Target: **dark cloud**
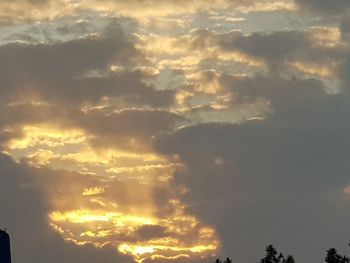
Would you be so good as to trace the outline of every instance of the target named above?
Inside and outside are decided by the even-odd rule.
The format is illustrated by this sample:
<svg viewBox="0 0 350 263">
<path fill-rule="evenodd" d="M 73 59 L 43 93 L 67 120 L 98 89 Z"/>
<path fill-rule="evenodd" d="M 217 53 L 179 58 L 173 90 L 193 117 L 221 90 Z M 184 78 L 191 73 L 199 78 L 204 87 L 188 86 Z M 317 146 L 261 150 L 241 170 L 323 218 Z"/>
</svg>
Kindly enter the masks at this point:
<svg viewBox="0 0 350 263">
<path fill-rule="evenodd" d="M 47 215 L 50 209 L 49 205 L 42 196 L 42 192 L 40 191 L 35 178 L 37 174 L 35 170 L 23 164 L 15 163 L 8 155 L 0 154 L 0 202 L 1 208 L 0 225 L 7 228 L 11 235 L 13 260 L 17 262 L 35 262 L 42 263 L 50 261 L 59 263 L 63 261 L 72 262 L 133 262 L 130 258 L 125 256 L 119 255 L 114 248 L 108 246 L 98 249 L 91 245 L 77 246 L 71 243 L 67 243 L 56 233 L 52 229 L 48 224 L 47 219 Z"/>
<path fill-rule="evenodd" d="M 236 32 L 219 35 L 219 45 L 223 50 L 240 51 L 256 58 L 263 59 L 273 72 L 281 71 L 284 67 L 286 62 L 296 62 L 311 63 L 325 65 L 333 63 L 342 59 L 347 52 L 347 48 L 340 46 L 330 46 L 317 40 L 314 36 L 318 33 L 314 30 L 304 31 L 282 31 L 270 33 L 254 33 L 246 35 Z"/>
<path fill-rule="evenodd" d="M 331 246 L 344 247 L 348 239 L 349 199 L 342 192 L 350 183 L 347 173 L 350 167 L 348 157 L 350 152 L 348 115 L 350 111 L 349 84 L 350 61 L 347 46 L 325 45 L 314 38 L 311 30 L 243 34 L 239 32 L 220 34 L 205 30 L 196 30 L 189 42 L 189 50 L 204 50 L 217 45 L 225 51 L 238 51 L 262 60 L 269 66 L 269 75 L 260 74 L 242 77 L 208 71 L 203 76 L 203 83 L 219 82 L 221 90 L 231 95 L 233 105 L 254 104 L 257 99 L 265 100 L 271 109 L 264 120 L 239 123 L 213 123 L 196 125 L 173 131 L 179 122 L 185 120 L 179 114 L 168 110 L 174 103 L 175 91 L 156 89 L 150 82 L 153 76 L 135 68 L 147 60 L 135 48 L 133 41 L 122 32 L 119 25 L 115 24 L 100 34 L 70 41 L 41 44 L 11 44 L 0 46 L 0 144 L 4 144 L 11 139 L 23 136 L 21 128 L 27 124 L 54 123 L 63 129 L 78 128 L 87 133 L 91 144 L 97 148 L 115 147 L 140 153 L 151 151 L 154 138 L 157 152 L 169 156 L 177 155 L 183 162 L 186 169 L 177 171 L 172 187 L 158 187 L 151 193 L 141 184 L 109 181 L 104 184 L 101 178 L 65 171 L 52 171 L 43 167 L 35 169 L 24 163 L 17 163 L 5 155 L 0 155 L 0 224 L 8 227 L 13 237 L 14 261 L 20 262 L 129 262 L 129 258 L 118 255 L 112 247 L 97 249 L 89 245 L 79 247 L 63 241 L 46 222 L 51 206 L 44 200 L 52 194 L 62 210 L 75 209 L 77 203 L 86 208 L 97 209 L 104 205 L 80 197 L 83 189 L 103 184 L 104 191 L 99 197 L 120 202 L 119 207 L 124 212 L 151 203 L 157 203 L 156 213 L 161 216 L 170 216 L 177 208 L 170 205 L 169 198 L 178 198 L 178 192 L 184 193 L 182 185 L 189 189 L 189 193 L 181 197 L 185 203 L 190 205 L 189 210 L 206 223 L 215 226 L 223 242 L 224 253 L 243 263 L 254 261 L 268 243 L 273 243 L 295 255 L 299 262 L 314 262 L 322 260 L 324 251 Z M 342 89 L 341 94 L 327 94 L 324 82 L 317 79 L 293 77 L 286 64 L 296 61 L 321 65 L 340 63 L 334 76 L 339 78 Z M 349 8 L 348 1 L 312 1 L 296 0 L 302 9 L 320 14 L 341 16 L 341 28 L 343 39 L 347 38 L 350 30 L 346 13 Z M 137 240 L 147 240 L 170 235 L 162 225 L 141 226 L 136 232 Z M 83 23 L 74 28 L 56 28 L 64 35 L 72 31 L 85 32 L 87 24 Z M 112 107 L 80 109 L 83 106 L 94 106 L 107 99 Z M 212 5 L 217 1 L 186 1 L 186 8 L 196 4 Z M 160 1 L 163 6 L 182 6 L 185 1 Z M 142 8 L 154 5 L 153 1 L 131 1 Z M 40 7 L 49 1 L 17 1 Z M 179 262 L 204 261 L 191 254 L 191 259 L 173 259 Z M 137 241 L 133 236 L 114 236 L 116 240 Z M 32 40 L 15 34 L 16 39 Z M 111 70 L 110 65 L 116 65 L 116 71 Z M 252 1 L 240 1 L 245 5 Z"/>
<path fill-rule="evenodd" d="M 157 91 L 152 86 L 144 83 L 149 77 L 139 71 L 115 74 L 111 73 L 109 67 L 114 64 L 124 67 L 133 64 L 135 59 L 142 60 L 141 55 L 118 27 L 108 28 L 105 35 L 74 40 L 66 42 L 50 44 L 10 44 L 0 47 L 0 55 L 2 59 L 0 65 L 0 76 L 2 80 L 2 100 L 19 100 L 23 98 L 29 98 L 45 100 L 55 103 L 71 104 L 75 105 L 85 102 L 96 103 L 104 97 L 123 97 L 127 102 L 136 104 L 158 106 L 162 107 L 172 104 L 175 94 L 171 91 Z"/>
<path fill-rule="evenodd" d="M 241 262 L 252 262 L 267 243 L 274 243 L 280 247 L 288 248 L 290 253 L 295 254 L 297 260 L 302 262 L 322 260 L 324 251 L 330 246 L 345 247 L 348 236 L 346 228 L 350 215 L 347 211 L 349 203 L 344 201 L 343 190 L 350 183 L 346 171 L 350 169 L 347 157 L 350 151 L 348 135 L 350 128 L 346 120 L 350 108 L 348 94 L 328 95 L 323 92 L 322 84 L 314 80 L 285 79 L 280 77 L 266 77 L 258 76 L 232 83 L 232 88 L 243 98 L 249 100 L 260 96 L 271 102 L 274 113 L 259 121 L 249 121 L 239 124 L 211 123 L 184 128 L 174 133 L 159 137 L 156 146 L 161 153 L 180 156 L 186 167 L 184 172 L 176 173 L 175 184 L 187 186 L 190 191 L 184 200 L 191 205 L 191 210 L 207 223 L 214 225 L 223 241 L 224 251 Z"/>
<path fill-rule="evenodd" d="M 149 148 L 153 137 L 161 133 L 169 131 L 179 122 L 184 119 L 176 113 L 166 111 L 154 110 L 126 110 L 119 112 L 113 112 L 109 113 L 103 111 L 97 110 L 95 111 L 91 111 L 86 114 L 82 113 L 71 118 L 76 122 L 73 125 L 84 129 L 90 134 L 94 136 L 92 142 L 96 147 L 100 147 L 117 146 L 117 147 L 141 151 Z"/>
<path fill-rule="evenodd" d="M 1 106 L 0 117 L 0 141 L 2 146 L 5 146 L 10 140 L 22 138 L 30 135 L 24 133 L 23 126 L 44 124 L 53 125 L 62 131 L 77 128 L 86 132 L 89 138 L 89 142 L 97 148 L 111 148 L 115 147 L 122 149 L 136 151 L 146 151 L 150 150 L 152 140 L 155 135 L 172 130 L 177 125 L 184 121 L 183 117 L 176 113 L 167 111 L 141 109 L 139 110 L 133 109 L 117 111 L 113 108 L 106 108 L 91 110 L 85 112 L 71 107 L 67 108 L 61 108 L 60 106 L 43 104 L 20 103 L 18 104 L 7 104 Z"/>
<path fill-rule="evenodd" d="M 303 8 L 307 9 L 305 10 L 310 10 L 320 12 L 324 14 L 331 15 L 337 15 L 348 11 L 350 7 L 350 5 L 349 1 L 345 0 L 295 0 L 296 3 Z"/>
<path fill-rule="evenodd" d="M 121 35 L 116 37 L 98 38 L 100 37 L 75 40 L 63 43 L 51 44 L 26 45 L 20 44 L 11 44 L 1 47 L 0 53 L 3 61 L 0 66 L 1 77 L 3 80 L 2 87 L 4 97 L 14 89 L 19 93 L 24 96 L 28 86 L 44 93 L 61 96 L 60 92 L 65 92 L 65 81 L 73 78 L 77 78 L 90 70 L 106 69 L 108 62 L 112 63 L 113 55 L 118 56 L 118 51 L 122 51 L 127 53 L 128 47 L 124 37 Z"/>
<path fill-rule="evenodd" d="M 326 105 L 321 105 L 322 101 L 326 100 L 325 91 L 326 89 L 322 81 L 314 79 L 299 79 L 295 77 L 287 78 L 279 76 L 273 76 L 260 75 L 258 74 L 253 77 L 238 77 L 222 74 L 219 78 L 220 83 L 226 90 L 230 91 L 233 97 L 233 103 L 240 103 L 238 104 L 250 103 L 257 98 L 261 98 L 269 102 L 274 113 L 274 118 L 278 117 L 291 119 L 308 122 L 312 114 L 312 118 L 317 117 L 319 109 Z M 316 108 L 312 107 L 319 106 Z"/>
<path fill-rule="evenodd" d="M 11 140 L 16 138 L 20 138 L 24 136 L 22 128 L 22 125 L 36 124 L 49 121 L 47 120 L 55 121 L 64 115 L 63 112 L 58 109 L 57 108 L 45 105 L 37 105 L 35 106 L 31 104 L 7 104 L 3 103 L 5 104 L 0 105 L 0 150 Z"/>
<path fill-rule="evenodd" d="M 221 41 L 221 45 L 224 49 L 228 49 L 236 48 L 246 52 L 254 56 L 263 58 L 267 58 L 273 60 L 279 60 L 283 59 L 288 56 L 292 52 L 302 47 L 309 44 L 305 34 L 301 32 L 295 31 L 288 31 L 284 32 L 277 32 L 269 34 L 263 33 L 254 33 L 250 35 L 245 36 L 237 33 L 236 32 L 227 34 L 222 36 Z"/>
<path fill-rule="evenodd" d="M 166 228 L 161 226 L 155 225 L 144 225 L 136 230 L 137 239 L 140 240 L 149 240 L 166 236 Z"/>
<path fill-rule="evenodd" d="M 86 105 L 93 106 L 105 99 L 120 108 L 133 106 L 138 107 L 143 106 L 147 107 L 166 108 L 174 103 L 175 92 L 170 90 L 157 90 L 150 84 L 146 83 L 151 77 L 139 70 L 124 70 L 120 72 L 113 72 L 109 70 L 110 65 L 115 64 L 122 67 L 135 66 L 135 58 L 142 61 L 142 57 L 131 42 L 123 33 L 118 24 L 114 23 L 106 28 L 104 33 L 98 36 L 50 44 L 10 44 L 0 47 L 0 61 L 1 95 L 0 99 L 2 103 L 0 117 L 1 142 L 5 144 L 9 139 L 21 137 L 21 129 L 23 125 L 43 123 L 54 123 L 59 126 L 79 127 L 94 135 L 94 142 L 102 142 L 106 145 L 115 145 L 120 142 L 122 147 L 131 145 L 133 140 L 141 141 L 140 149 L 150 142 L 151 136 L 163 131 L 170 129 L 175 122 L 181 119 L 177 114 L 159 110 L 133 110 L 114 113 L 114 107 L 96 111 L 81 112 L 79 107 Z"/>
</svg>

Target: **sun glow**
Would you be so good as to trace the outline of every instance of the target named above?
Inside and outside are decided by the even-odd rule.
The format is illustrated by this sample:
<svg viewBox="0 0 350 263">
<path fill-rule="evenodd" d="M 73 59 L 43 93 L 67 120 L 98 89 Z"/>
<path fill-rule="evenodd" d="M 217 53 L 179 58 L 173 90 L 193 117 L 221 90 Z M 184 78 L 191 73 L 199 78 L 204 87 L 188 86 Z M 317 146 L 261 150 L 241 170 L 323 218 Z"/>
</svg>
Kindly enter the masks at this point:
<svg viewBox="0 0 350 263">
<path fill-rule="evenodd" d="M 151 246 L 147 245 L 133 245 L 124 243 L 118 246 L 118 249 L 121 253 L 133 255 L 136 259 L 137 262 L 142 262 L 148 258 L 154 259 L 159 258 L 168 259 L 189 258 L 191 253 L 209 253 L 217 250 L 217 245 L 215 244 L 204 245 L 189 247 L 158 245 Z"/>
<path fill-rule="evenodd" d="M 53 212 L 49 217 L 55 222 L 65 222 L 76 223 L 99 222 L 112 222 L 115 226 L 136 225 L 146 225 L 154 223 L 154 219 L 148 217 L 132 215 L 126 215 L 121 213 L 113 212 L 96 211 L 82 210 L 74 210 L 76 211 L 70 211 L 65 213 L 57 212 Z"/>
<path fill-rule="evenodd" d="M 173 200 L 171 203 L 176 206 L 173 214 L 166 217 L 157 217 L 153 215 L 123 213 L 116 211 L 111 212 L 90 210 L 78 210 L 63 212 L 55 211 L 50 214 L 51 225 L 55 229 L 66 239 L 78 245 L 83 245 L 88 242 L 98 247 L 105 245 L 106 243 L 116 247 L 121 253 L 133 256 L 137 262 L 141 262 L 148 258 L 151 259 L 159 258 L 170 259 L 208 255 L 214 253 L 218 250 L 219 244 L 214 229 L 202 225 L 195 217 L 184 214 L 183 207 L 177 200 Z M 146 232 L 142 231 L 146 228 Z"/>
<path fill-rule="evenodd" d="M 63 129 L 54 125 L 48 124 L 41 124 L 43 125 L 24 126 L 22 129 L 23 136 L 21 138 L 10 141 L 7 147 L 12 150 L 17 149 L 22 149 L 37 146 L 39 145 L 49 147 L 57 147 L 66 145 L 71 144 L 76 144 L 83 143 L 87 139 L 84 133 L 77 129 Z"/>
<path fill-rule="evenodd" d="M 105 191 L 103 187 L 94 187 L 92 188 L 85 188 L 82 194 L 84 196 L 89 196 L 98 195 L 104 193 Z"/>
</svg>

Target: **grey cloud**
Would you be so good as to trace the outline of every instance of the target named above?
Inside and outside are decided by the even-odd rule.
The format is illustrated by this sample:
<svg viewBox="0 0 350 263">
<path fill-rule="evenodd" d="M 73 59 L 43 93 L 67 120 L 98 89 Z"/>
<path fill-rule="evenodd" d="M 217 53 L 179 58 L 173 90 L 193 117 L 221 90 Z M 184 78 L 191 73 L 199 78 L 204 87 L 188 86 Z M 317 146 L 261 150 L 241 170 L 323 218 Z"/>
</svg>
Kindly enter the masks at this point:
<svg viewBox="0 0 350 263">
<path fill-rule="evenodd" d="M 102 146 L 112 146 L 114 145 L 123 148 L 138 150 L 142 151 L 150 147 L 152 141 L 152 137 L 156 135 L 170 130 L 179 122 L 183 120 L 183 117 L 175 113 L 157 110 L 127 110 L 120 112 L 113 112 L 109 114 L 98 110 L 96 111 L 92 111 L 87 114 L 83 114 L 73 117 L 76 121 L 75 125 L 84 129 L 95 136 L 92 143 L 97 147 Z"/>
<path fill-rule="evenodd" d="M 135 110 L 130 109 L 117 112 L 112 108 L 107 108 L 95 110 L 91 110 L 86 112 L 70 107 L 64 108 L 54 105 L 39 105 L 24 103 L 25 104 L 2 105 L 0 113 L 0 141 L 4 146 L 11 139 L 23 137 L 22 127 L 28 125 L 36 125 L 42 123 L 52 124 L 63 130 L 66 129 L 76 128 L 84 130 L 88 135 L 91 144 L 98 148 L 103 147 L 117 147 L 120 149 L 143 151 L 150 149 L 153 137 L 160 133 L 167 132 L 180 123 L 184 121 L 183 117 L 176 113 L 160 110 L 149 110 L 145 109 Z"/>
<path fill-rule="evenodd" d="M 9 3 L 13 2 L 11 3 L 15 2 L 20 4 L 21 3 L 28 3 L 36 5 L 44 4 L 50 2 L 50 0 L 14 0 L 16 1 L 10 0 L 5 0 L 5 2 L 9 2 Z"/>
<path fill-rule="evenodd" d="M 136 235 L 138 236 L 138 240 L 149 240 L 166 236 L 166 228 L 161 226 L 155 225 L 145 225 L 136 230 Z"/>
<path fill-rule="evenodd" d="M 49 45 L 43 44 L 33 45 L 11 44 L 1 47 L 0 53 L 2 58 L 2 62 L 0 66 L 1 77 L 4 81 L 2 83 L 4 95 L 12 89 L 17 89 L 17 92 L 25 91 L 25 86 L 35 86 L 44 90 L 52 88 L 51 85 L 58 86 L 64 86 L 66 79 L 76 78 L 90 70 L 105 69 L 108 62 L 112 62 L 113 56 L 120 54 L 121 51 L 126 52 L 132 50 L 132 46 L 128 47 L 125 37 L 121 36 L 102 38 L 94 38 L 80 39 L 67 42 Z M 50 92 L 60 92 L 57 88 Z"/>
<path fill-rule="evenodd" d="M 135 59 L 143 60 L 141 56 L 124 34 L 118 28 L 114 27 L 108 30 L 108 36 L 84 38 L 61 43 L 28 45 L 20 44 L 10 44 L 0 47 L 0 55 L 2 59 L 0 65 L 0 76 L 2 80 L 2 100 L 16 100 L 22 97 L 47 100 L 53 103 L 78 104 L 85 102 L 96 103 L 105 96 L 114 97 L 123 97 L 127 102 L 131 102 L 137 105 L 151 105 L 157 107 L 163 107 L 172 104 L 174 99 L 174 91 L 156 91 L 153 86 L 144 83 L 148 76 L 138 71 L 115 74 L 105 74 L 110 64 L 116 64 L 126 66 L 133 64 Z M 88 76 L 96 73 L 98 77 Z"/>
<path fill-rule="evenodd" d="M 233 38 L 231 33 L 223 36 L 221 40 L 221 45 L 224 49 L 228 49 L 237 48 L 257 57 L 274 59 L 276 60 L 280 60 L 288 56 L 290 52 L 295 50 L 308 44 L 306 37 L 302 32 L 292 31 L 288 31 L 284 32 L 277 32 L 269 34 L 259 33 L 254 33 L 251 35 L 246 36 L 242 35 L 237 35 L 237 33 L 233 33 Z"/>
<path fill-rule="evenodd" d="M 190 40 L 190 47 L 195 50 L 200 49 L 204 49 L 209 47 L 217 43 L 217 35 L 213 32 L 207 29 L 198 29 L 193 32 Z"/>
<path fill-rule="evenodd" d="M 158 137 L 156 147 L 161 153 L 170 155 L 178 154 L 185 164 L 185 171 L 175 174 L 175 185 L 185 185 L 189 190 L 189 194 L 184 197 L 184 201 L 191 205 L 190 210 L 198 215 L 204 221 L 215 226 L 223 242 L 223 250 L 240 262 L 250 262 L 258 260 L 257 255 L 263 254 L 262 248 L 269 243 L 273 243 L 282 248 L 288 248 L 299 262 L 322 261 L 324 251 L 331 246 L 344 248 L 348 239 L 348 234 L 345 229 L 350 216 L 348 212 L 349 201 L 344 202 L 343 190 L 349 183 L 347 172 L 350 167 L 347 158 L 350 152 L 348 135 L 350 131 L 350 127 L 346 121 L 350 108 L 347 94 L 328 95 L 323 92 L 320 82 L 313 80 L 284 79 L 280 77 L 266 77 L 258 76 L 232 85 L 238 89 L 241 96 L 248 99 L 261 96 L 271 102 L 274 113 L 261 121 L 250 121 L 239 124 L 211 123 L 184 128 L 174 133 Z"/>
<path fill-rule="evenodd" d="M 70 88 L 72 97 L 70 97 L 88 101 L 95 97 L 101 98 L 101 96 L 116 97 L 122 97 L 127 102 L 134 105 L 147 105 L 155 107 L 166 107 L 173 104 L 175 95 L 175 92 L 171 90 L 155 90 L 153 86 L 145 84 L 146 75 L 139 71 L 135 71 L 131 72 L 126 72 L 119 74 L 112 74 L 107 78 L 91 77 L 75 80 L 71 84 Z M 100 93 L 100 97 L 95 96 L 96 92 Z"/>
<path fill-rule="evenodd" d="M 307 10 L 317 11 L 318 12 L 322 12 L 323 14 L 332 15 L 337 15 L 341 13 L 345 12 L 350 8 L 350 4 L 349 1 L 345 0 L 295 0 L 296 3 Z"/>
<path fill-rule="evenodd" d="M 220 83 L 226 90 L 230 91 L 233 97 L 233 103 L 237 103 L 241 104 L 253 102 L 255 98 L 262 98 L 269 102 L 274 113 L 273 118 L 281 117 L 289 119 L 293 117 L 296 120 L 302 121 L 305 116 L 306 122 L 312 113 L 315 118 L 318 114 L 319 108 L 312 108 L 315 106 L 315 102 L 321 106 L 322 101 L 327 99 L 327 103 L 332 96 L 326 97 L 325 92 L 326 89 L 324 85 L 321 81 L 314 79 L 299 79 L 295 77 L 288 78 L 284 78 L 280 76 L 266 76 L 257 74 L 253 77 L 238 77 L 222 74 L 219 78 Z"/>
<path fill-rule="evenodd" d="M 134 59 L 142 59 L 141 55 L 135 49 L 132 42 L 125 36 L 117 24 L 113 24 L 106 29 L 106 33 L 99 36 L 51 44 L 10 44 L 0 47 L 0 61 L 1 95 L 0 99 L 2 103 L 0 117 L 1 140 L 3 144 L 12 138 L 21 136 L 20 125 L 43 123 L 47 122 L 77 126 L 96 134 L 100 132 L 111 136 L 113 132 L 118 133 L 104 141 L 109 145 L 112 137 L 125 142 L 120 136 L 132 137 L 137 136 L 150 139 L 152 132 L 160 132 L 170 128 L 172 122 L 179 118 L 173 114 L 157 111 L 142 114 L 142 111 L 130 113 L 103 115 L 107 112 L 99 114 L 93 111 L 83 115 L 78 108 L 84 104 L 94 105 L 104 98 L 111 100 L 117 100 L 119 104 L 137 107 L 143 106 L 165 108 L 173 104 L 175 92 L 170 90 L 157 90 L 151 85 L 145 83 L 151 77 L 138 70 L 115 73 L 107 73 L 109 64 L 115 63 L 126 67 L 135 64 Z M 106 128 L 94 127 L 94 123 L 98 123 Z M 128 127 L 120 125 L 120 121 L 124 121 Z M 43 104 L 34 104 L 30 101 L 40 102 Z M 102 76 L 93 76 L 96 72 Z M 129 134 L 127 128 L 132 129 Z"/>
<path fill-rule="evenodd" d="M 5 104 L 0 105 L 0 149 L 2 149 L 10 140 L 23 137 L 24 135 L 21 126 L 23 125 L 36 124 L 46 122 L 49 120 L 54 122 L 65 115 L 64 111 L 55 107 L 44 105 L 21 104 L 15 105 L 7 104 L 3 103 Z"/>
<path fill-rule="evenodd" d="M 29 5 L 33 7 L 34 8 L 41 8 L 46 5 L 53 1 L 51 0 L 3 0 L 2 3 L 2 4 L 7 5 L 14 5 L 18 8 L 24 5 Z M 59 1 L 61 0 L 57 0 Z M 15 17 L 14 18 L 15 20 Z"/>
<path fill-rule="evenodd" d="M 254 57 L 259 58 L 264 60 L 272 70 L 276 72 L 282 69 L 285 62 L 299 62 L 328 64 L 332 62 L 341 60 L 347 52 L 347 48 L 337 46 L 335 47 L 330 47 L 317 43 L 312 37 L 312 31 L 278 31 L 280 32 L 266 33 L 254 33 L 247 35 L 243 35 L 239 33 L 235 32 L 221 35 L 219 41 L 221 47 L 225 50 L 238 50 Z"/>
</svg>

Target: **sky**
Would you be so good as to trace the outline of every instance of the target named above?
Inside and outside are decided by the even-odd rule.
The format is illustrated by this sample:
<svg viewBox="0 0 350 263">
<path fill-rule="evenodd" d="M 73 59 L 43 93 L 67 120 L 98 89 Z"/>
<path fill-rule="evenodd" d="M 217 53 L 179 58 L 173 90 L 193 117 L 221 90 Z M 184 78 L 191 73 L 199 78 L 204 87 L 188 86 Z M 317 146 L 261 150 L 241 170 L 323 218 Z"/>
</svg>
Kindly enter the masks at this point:
<svg viewBox="0 0 350 263">
<path fill-rule="evenodd" d="M 342 253 L 349 254 L 350 190 L 350 138 L 350 0 L 9 0 L 1 0 L 0 5 L 0 225 L 11 234 L 13 262 L 20 263 L 205 263 L 228 257 L 239 263 L 259 262 L 267 245 L 272 244 L 284 254 L 293 254 L 297 263 L 323 263 L 327 248 L 335 247 Z"/>
</svg>

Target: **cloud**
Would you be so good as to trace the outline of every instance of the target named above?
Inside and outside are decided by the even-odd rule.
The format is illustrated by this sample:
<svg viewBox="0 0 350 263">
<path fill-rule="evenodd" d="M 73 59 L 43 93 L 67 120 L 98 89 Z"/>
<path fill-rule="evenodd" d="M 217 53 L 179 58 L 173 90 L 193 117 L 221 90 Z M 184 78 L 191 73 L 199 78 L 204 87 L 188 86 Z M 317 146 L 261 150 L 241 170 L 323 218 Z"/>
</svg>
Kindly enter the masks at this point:
<svg viewBox="0 0 350 263">
<path fill-rule="evenodd" d="M 336 73 L 332 66 L 335 67 L 341 60 L 347 52 L 346 46 L 342 45 L 340 38 L 339 31 L 333 28 L 324 28 L 314 28 L 304 31 L 281 31 L 270 33 L 260 33 L 242 34 L 238 32 L 234 32 L 220 35 L 219 38 L 220 47 L 224 50 L 233 51 L 237 50 L 255 58 L 263 60 L 268 65 L 269 69 L 276 72 L 285 70 L 288 72 L 293 72 L 293 68 L 305 73 L 312 72 L 315 76 L 319 70 L 312 71 L 307 69 L 314 67 L 321 66 L 328 70 L 329 77 L 334 77 Z"/>
<path fill-rule="evenodd" d="M 134 65 L 137 59 L 139 64 L 143 59 L 141 54 L 136 49 L 133 42 L 127 37 L 118 26 L 108 27 L 105 32 L 100 35 L 64 42 L 40 44 L 8 44 L 0 47 L 0 55 L 3 59 L 0 65 L 0 74 L 3 81 L 2 96 L 1 100 L 10 100 L 15 101 L 23 98 L 35 100 L 45 100 L 54 103 L 75 104 L 90 103 L 94 104 L 105 98 L 123 98 L 126 102 L 138 105 L 149 105 L 157 107 L 164 107 L 172 104 L 174 97 L 173 92 L 168 90 L 155 90 L 153 86 L 145 82 L 151 77 L 139 70 L 126 70 Z M 121 72 L 114 72 L 109 69 L 115 65 L 125 69 Z"/>
<path fill-rule="evenodd" d="M 106 262 L 133 262 L 130 258 L 126 256 L 119 255 L 114 248 L 107 246 L 101 249 L 97 249 L 90 245 L 78 246 L 72 243 L 66 243 L 48 224 L 47 219 L 47 215 L 50 209 L 49 205 L 42 196 L 42 193 L 34 178 L 37 176 L 36 170 L 25 165 L 14 162 L 8 155 L 0 154 L 0 198 L 1 208 L 0 225 L 7 228 L 11 236 L 13 260 L 17 262 L 34 262 L 43 263 L 48 261 L 57 263 L 66 260 L 70 262 L 97 262 L 101 261 Z"/>
<path fill-rule="evenodd" d="M 348 183 L 347 171 L 350 167 L 346 158 L 350 151 L 347 144 L 350 127 L 345 121 L 349 107 L 349 98 L 347 93 L 329 95 L 324 92 L 321 82 L 314 80 L 287 79 L 277 76 L 257 76 L 244 78 L 242 82 L 232 82 L 232 89 L 242 98 L 253 101 L 257 97 L 262 97 L 271 103 L 272 113 L 263 119 L 234 124 L 222 123 L 212 123 L 195 125 L 158 137 L 156 147 L 160 153 L 179 156 L 185 165 L 184 170 L 175 174 L 175 185 L 182 185 L 188 189 L 188 195 L 182 200 L 190 205 L 189 209 L 207 223 L 215 226 L 223 243 L 223 251 L 242 262 L 252 262 L 265 244 L 270 242 L 289 249 L 298 260 L 307 261 L 322 260 L 322 254 L 328 246 L 335 245 L 340 247 L 348 239 L 344 230 L 344 219 L 348 220 L 350 215 L 347 211 L 348 204 L 343 203 L 341 195 Z M 334 208 L 341 217 L 336 217 L 328 212 Z M 309 247 L 304 247 L 305 241 Z M 297 228 L 298 235 L 294 235 Z M 327 231 L 331 227 L 333 231 Z"/>
<path fill-rule="evenodd" d="M 22 130 L 23 126 L 37 125 L 41 123 L 53 123 L 61 129 L 73 127 L 84 130 L 94 136 L 94 142 L 98 140 L 106 145 L 111 145 L 109 140 L 115 139 L 114 145 L 118 143 L 125 146 L 136 143 L 132 140 L 141 141 L 138 149 L 144 148 L 153 135 L 171 128 L 176 122 L 182 119 L 179 115 L 165 110 L 175 102 L 175 90 L 158 90 L 149 82 L 155 77 L 137 68 L 144 60 L 141 54 L 136 49 L 132 40 L 123 33 L 118 24 L 108 27 L 100 34 L 93 36 L 61 42 L 38 44 L 22 44 L 14 43 L 0 46 L 0 55 L 3 59 L 0 63 L 0 76 L 2 80 L 1 112 L 0 117 L 1 141 L 5 144 L 11 139 L 26 136 Z M 110 70 L 116 65 L 123 70 L 119 71 Z M 134 109 L 127 110 L 130 107 Z"/>
<path fill-rule="evenodd" d="M 347 177 L 349 148 L 348 144 L 349 82 L 348 34 L 347 1 L 295 1 L 300 7 L 298 11 L 291 1 L 238 1 L 223 0 L 203 1 L 123 1 L 115 0 L 93 1 L 24 1 L 1 2 L 2 22 L 40 21 L 70 14 L 86 18 L 74 28 L 61 26 L 62 20 L 51 20 L 53 40 L 48 37 L 44 42 L 13 34 L 9 44 L 0 46 L 0 77 L 2 81 L 0 101 L 0 144 L 17 159 L 24 158 L 16 164 L 9 156 L 0 155 L 0 191 L 8 217 L 0 216 L 11 231 L 19 225 L 20 233 L 14 233 L 15 249 L 20 249 L 19 262 L 24 261 L 27 253 L 34 262 L 40 256 L 61 262 L 63 257 L 72 262 L 128 262 L 129 258 L 120 255 L 114 251 L 118 244 L 121 251 L 149 261 L 203 262 L 200 256 L 217 251 L 220 246 L 213 226 L 217 229 L 223 244 L 224 253 L 243 263 L 256 260 L 267 243 L 275 243 L 282 248 L 290 247 L 297 260 L 316 262 L 328 246 L 338 246 L 347 239 L 343 226 L 349 222 L 348 203 L 343 191 L 350 186 Z M 248 20 L 260 16 L 254 12 L 280 10 L 293 17 L 301 14 L 289 13 L 284 10 L 322 16 L 322 21 L 311 18 L 305 24 L 318 24 L 302 31 L 252 32 Z M 126 15 L 129 24 L 139 22 L 136 27 L 124 34 L 119 22 L 100 31 L 104 20 L 116 15 Z M 223 22 L 220 28 L 198 17 L 208 14 L 224 21 L 237 15 L 242 16 L 242 30 L 228 31 L 239 26 Z M 51 221 L 55 230 L 74 242 L 64 242 L 47 223 Z M 99 249 L 87 244 L 80 246 L 87 241 L 100 245 Z M 37 239 L 26 239 L 23 234 Z M 103 246 L 106 242 L 116 247 Z"/>
<path fill-rule="evenodd" d="M 350 8 L 350 3 L 346 0 L 296 0 L 294 1 L 301 7 L 307 9 L 305 10 L 310 10 L 320 12 L 327 15 L 336 15 L 344 13 Z"/>
<path fill-rule="evenodd" d="M 149 240 L 166 236 L 166 232 L 165 234 L 166 229 L 164 227 L 156 225 L 147 225 L 140 227 L 136 232 L 137 235 L 139 240 Z"/>
<path fill-rule="evenodd" d="M 136 52 L 131 45 L 120 32 L 115 35 L 104 37 L 92 37 L 83 39 L 79 39 L 61 43 L 29 45 L 23 44 L 9 44 L 1 47 L 0 51 L 3 61 L 0 66 L 1 76 L 4 80 L 3 99 L 8 98 L 12 92 L 24 96 L 32 89 L 37 89 L 40 97 L 40 95 L 59 98 L 63 96 L 68 97 L 76 97 L 81 91 L 77 94 L 77 87 L 74 87 L 74 80 L 80 77 L 92 70 L 104 70 L 115 58 L 115 61 L 126 61 L 126 56 L 131 53 L 136 55 Z M 96 97 L 98 92 L 87 91 L 87 96 Z"/>
<path fill-rule="evenodd" d="M 124 148 L 135 151 L 142 151 L 150 147 L 150 144 L 153 136 L 170 130 L 179 122 L 184 119 L 180 115 L 170 112 L 158 110 L 125 110 L 118 112 L 109 113 L 98 110 L 89 112 L 86 114 L 82 113 L 71 118 L 75 121 L 74 126 L 79 127 L 87 131 L 91 135 L 93 136 L 92 142 L 95 146 L 100 147 L 116 146 L 122 149 Z"/>
<path fill-rule="evenodd" d="M 49 20 L 61 16 L 72 14 L 74 13 L 74 9 L 72 5 L 70 5 L 68 0 L 54 0 L 56 1 L 48 0 L 14 0 L 16 1 L 9 0 L 5 0 L 0 3 L 1 16 L 0 14 L 0 22 L 7 24 L 13 24 L 23 22 L 35 21 L 42 20 Z"/>
</svg>

